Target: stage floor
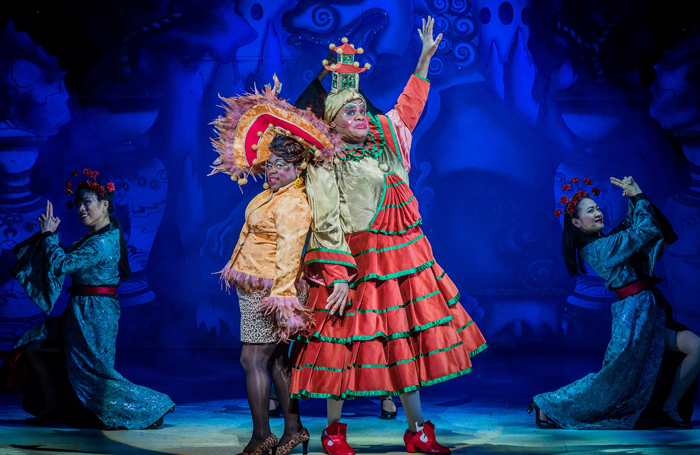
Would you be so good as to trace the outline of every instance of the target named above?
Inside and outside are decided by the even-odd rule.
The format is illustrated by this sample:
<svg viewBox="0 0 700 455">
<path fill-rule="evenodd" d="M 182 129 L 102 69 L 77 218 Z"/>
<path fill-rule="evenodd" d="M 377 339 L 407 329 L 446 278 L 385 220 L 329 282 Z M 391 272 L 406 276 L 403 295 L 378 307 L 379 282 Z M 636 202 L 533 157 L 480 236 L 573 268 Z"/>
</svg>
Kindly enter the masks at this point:
<svg viewBox="0 0 700 455">
<path fill-rule="evenodd" d="M 436 425 L 439 441 L 457 453 L 474 454 L 576 454 L 603 453 L 646 454 L 700 454 L 700 430 L 588 431 L 540 430 L 534 424 L 534 417 L 524 412 L 533 394 L 554 389 L 599 368 L 603 354 L 545 353 L 488 350 L 474 358 L 475 372 L 467 376 L 425 389 L 421 391 L 425 417 Z M 198 354 L 198 364 L 177 362 L 161 352 L 150 366 L 122 364 L 117 367 L 126 377 L 170 394 L 178 405 L 175 413 L 168 415 L 162 429 L 145 431 L 113 431 L 79 430 L 61 426 L 31 427 L 22 424 L 26 414 L 22 411 L 17 397 L 0 397 L 0 454 L 126 454 L 141 455 L 160 453 L 203 455 L 237 454 L 247 442 L 251 431 L 242 373 L 235 362 L 236 352 Z M 379 419 L 379 399 L 360 399 L 346 402 L 344 416 L 351 444 L 361 454 L 406 453 L 401 438 L 407 426 L 401 409 L 397 420 L 387 421 Z M 310 453 L 321 453 L 320 435 L 325 425 L 325 404 L 323 400 L 306 400 L 301 402 L 302 420 L 313 436 L 309 447 Z M 282 418 L 271 420 L 273 431 L 279 435 L 282 431 Z M 693 424 L 700 425 L 700 407 L 696 407 Z M 292 453 L 302 453 L 300 446 Z"/>
</svg>

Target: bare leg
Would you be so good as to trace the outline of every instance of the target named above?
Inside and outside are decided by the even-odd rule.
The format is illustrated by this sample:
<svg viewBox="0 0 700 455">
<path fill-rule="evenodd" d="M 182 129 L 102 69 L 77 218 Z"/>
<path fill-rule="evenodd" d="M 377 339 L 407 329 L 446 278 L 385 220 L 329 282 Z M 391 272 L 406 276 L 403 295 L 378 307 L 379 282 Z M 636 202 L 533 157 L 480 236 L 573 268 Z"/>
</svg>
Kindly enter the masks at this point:
<svg viewBox="0 0 700 455">
<path fill-rule="evenodd" d="M 410 392 L 399 395 L 403 407 L 406 415 L 409 431 L 414 433 L 419 431 L 419 427 L 423 426 L 424 421 L 419 393 L 417 390 L 413 392 Z"/>
<path fill-rule="evenodd" d="M 276 348 L 272 356 L 270 368 L 275 389 L 278 393 L 278 398 L 283 413 L 285 425 L 284 432 L 279 442 L 280 446 L 285 444 L 296 436 L 302 428 L 299 412 L 298 404 L 298 400 L 290 398 L 289 391 L 291 383 L 292 363 L 288 355 L 289 345 L 284 343 L 279 343 Z"/>
<path fill-rule="evenodd" d="M 270 381 L 268 367 L 271 357 L 277 345 L 275 343 L 261 344 L 243 343 L 240 360 L 246 376 L 246 387 L 248 400 L 253 422 L 253 434 L 250 441 L 242 452 L 251 453 L 257 449 L 271 433 L 269 422 L 268 407 L 270 391 Z"/>
<path fill-rule="evenodd" d="M 341 418 L 341 414 L 344 401 L 338 400 L 327 399 L 327 426 L 331 426 L 333 423 L 340 422 Z"/>
<path fill-rule="evenodd" d="M 666 412 L 676 410 L 681 399 L 700 372 L 700 338 L 694 333 L 690 331 L 677 332 L 666 329 L 666 350 L 673 351 L 679 351 L 686 355 L 676 372 L 672 388 L 669 396 L 663 406 L 663 411 Z M 671 416 L 674 418 L 679 418 L 679 416 Z"/>
</svg>

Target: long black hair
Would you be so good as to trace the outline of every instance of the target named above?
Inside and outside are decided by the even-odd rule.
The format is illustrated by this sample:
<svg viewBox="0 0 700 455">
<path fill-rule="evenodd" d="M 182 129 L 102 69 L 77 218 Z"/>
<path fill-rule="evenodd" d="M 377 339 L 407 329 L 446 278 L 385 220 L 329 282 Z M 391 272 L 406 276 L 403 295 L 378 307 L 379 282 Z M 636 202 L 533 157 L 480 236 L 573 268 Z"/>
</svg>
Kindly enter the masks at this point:
<svg viewBox="0 0 700 455">
<path fill-rule="evenodd" d="M 579 276 L 586 273 L 585 263 L 582 258 L 579 248 L 581 241 L 582 233 L 572 222 L 572 217 L 569 213 L 564 213 L 564 221 L 562 243 L 562 250 L 563 256 L 567 270 L 570 276 Z M 578 205 L 575 210 L 575 213 L 578 214 Z"/>
</svg>

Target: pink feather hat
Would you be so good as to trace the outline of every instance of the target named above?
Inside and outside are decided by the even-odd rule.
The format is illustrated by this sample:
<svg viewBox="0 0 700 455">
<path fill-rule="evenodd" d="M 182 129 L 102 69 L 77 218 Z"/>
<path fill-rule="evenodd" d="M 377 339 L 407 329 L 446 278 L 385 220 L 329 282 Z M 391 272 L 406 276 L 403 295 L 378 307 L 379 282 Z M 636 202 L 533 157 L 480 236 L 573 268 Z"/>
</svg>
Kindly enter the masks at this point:
<svg viewBox="0 0 700 455">
<path fill-rule="evenodd" d="M 220 155 L 213 163 L 211 175 L 222 172 L 227 174 L 241 185 L 247 184 L 247 175 L 259 175 L 264 173 L 263 163 L 268 159 L 270 154 L 268 146 L 276 134 L 282 134 L 293 138 L 307 148 L 307 156 L 301 168 L 305 168 L 307 162 L 312 161 L 317 165 L 330 165 L 338 144 L 338 138 L 331 133 L 327 124 L 316 117 L 313 113 L 300 110 L 277 96 L 282 85 L 274 75 L 275 86 L 266 85 L 261 94 L 255 87 L 254 93 L 228 98 L 219 97 L 226 103 L 222 107 L 227 111 L 213 122 L 218 137 L 212 139 L 215 151 Z"/>
</svg>

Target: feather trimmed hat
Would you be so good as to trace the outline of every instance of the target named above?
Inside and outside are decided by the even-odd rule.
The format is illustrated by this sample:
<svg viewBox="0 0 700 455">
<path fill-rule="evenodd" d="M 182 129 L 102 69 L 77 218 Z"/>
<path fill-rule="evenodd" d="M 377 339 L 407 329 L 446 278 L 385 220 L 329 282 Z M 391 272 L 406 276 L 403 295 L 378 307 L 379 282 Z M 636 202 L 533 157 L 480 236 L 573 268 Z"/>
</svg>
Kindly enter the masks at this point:
<svg viewBox="0 0 700 455">
<path fill-rule="evenodd" d="M 307 151 L 302 167 L 306 168 L 306 163 L 313 162 L 318 165 L 330 165 L 338 140 L 329 130 L 328 125 L 310 112 L 300 110 L 277 96 L 281 87 L 278 79 L 274 75 L 274 88 L 267 84 L 261 93 L 254 87 L 254 93 L 228 98 L 219 97 L 224 101 L 225 114 L 217 118 L 213 123 L 218 137 L 212 139 L 214 149 L 220 155 L 213 163 L 211 175 L 222 172 L 229 175 L 241 185 L 247 184 L 247 178 L 250 174 L 259 175 L 264 173 L 263 163 L 270 157 L 269 144 L 277 134 L 286 135 L 298 141 Z"/>
</svg>

